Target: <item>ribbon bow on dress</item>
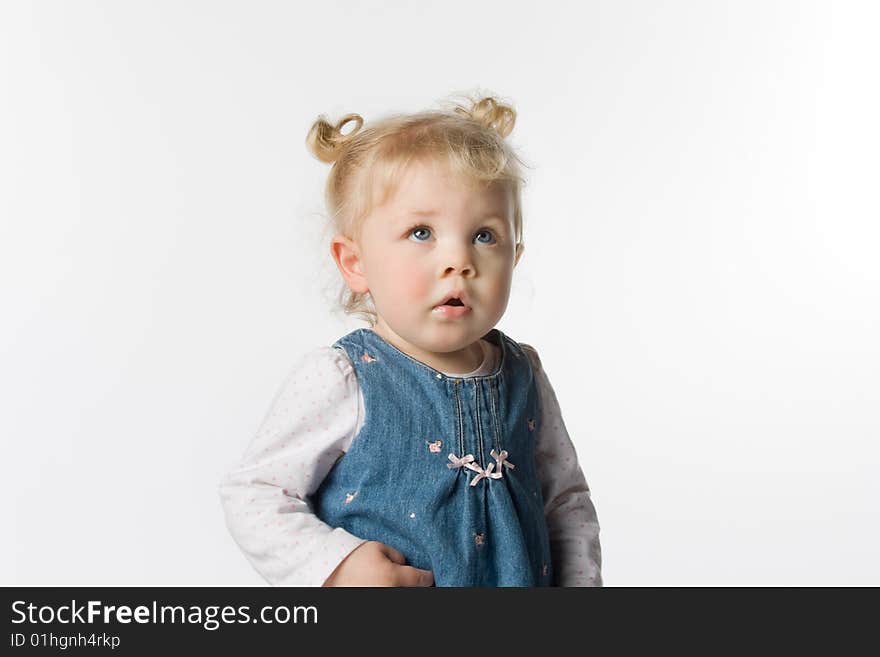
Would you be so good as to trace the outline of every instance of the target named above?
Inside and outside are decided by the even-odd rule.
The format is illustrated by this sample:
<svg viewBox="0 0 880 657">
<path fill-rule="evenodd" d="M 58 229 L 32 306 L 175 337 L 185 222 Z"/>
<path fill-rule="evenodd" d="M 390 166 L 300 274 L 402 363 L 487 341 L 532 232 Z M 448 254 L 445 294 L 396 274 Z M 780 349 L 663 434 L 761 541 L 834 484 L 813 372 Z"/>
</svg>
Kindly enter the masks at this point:
<svg viewBox="0 0 880 657">
<path fill-rule="evenodd" d="M 470 482 L 470 486 L 475 486 L 481 479 L 498 479 L 502 478 L 504 466 L 510 469 L 515 469 L 515 465 L 507 461 L 508 451 L 502 450 L 500 454 L 493 449 L 490 453 L 497 463 L 497 471 L 494 471 L 496 467 L 496 463 L 491 463 L 484 469 L 474 462 L 474 458 L 472 454 L 468 454 L 459 459 L 454 453 L 449 453 L 448 458 L 451 462 L 447 464 L 447 468 L 455 468 L 464 467 L 477 473 L 477 476 Z"/>
<path fill-rule="evenodd" d="M 489 453 L 497 462 L 499 474 L 503 470 L 502 466 L 506 467 L 510 469 L 515 469 L 515 465 L 506 460 L 509 453 L 503 449 L 499 455 L 494 449 Z"/>
<path fill-rule="evenodd" d="M 469 463 L 464 466 L 473 471 L 478 473 L 476 477 L 470 482 L 470 486 L 475 486 L 481 479 L 486 478 L 498 479 L 502 477 L 502 472 L 493 472 L 495 465 L 494 463 L 490 463 L 485 470 L 478 465 L 473 463 Z"/>
<path fill-rule="evenodd" d="M 447 464 L 447 468 L 456 468 L 466 466 L 474 461 L 474 458 L 472 454 L 468 454 L 460 458 L 456 457 L 454 453 L 450 453 L 448 457 L 451 463 Z"/>
</svg>

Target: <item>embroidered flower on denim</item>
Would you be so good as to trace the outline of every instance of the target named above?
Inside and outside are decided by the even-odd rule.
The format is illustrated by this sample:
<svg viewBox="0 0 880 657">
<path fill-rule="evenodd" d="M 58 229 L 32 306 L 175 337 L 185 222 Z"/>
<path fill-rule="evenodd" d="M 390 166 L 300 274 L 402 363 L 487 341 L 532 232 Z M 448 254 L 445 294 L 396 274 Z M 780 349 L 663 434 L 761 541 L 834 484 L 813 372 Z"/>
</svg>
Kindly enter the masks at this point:
<svg viewBox="0 0 880 657">
<path fill-rule="evenodd" d="M 477 546 L 481 546 L 484 544 L 485 540 L 485 533 L 474 533 L 474 537 L 475 543 Z"/>
<path fill-rule="evenodd" d="M 442 446 L 442 440 L 437 440 L 433 442 L 426 441 L 429 451 L 433 453 L 440 453 Z"/>
<path fill-rule="evenodd" d="M 353 493 L 347 493 L 345 497 L 345 504 L 350 504 L 357 495 L 358 493 L 357 491 Z"/>
<path fill-rule="evenodd" d="M 377 360 L 369 355 L 367 351 L 364 351 L 363 356 L 362 354 L 361 360 L 366 363 L 376 362 Z"/>
</svg>

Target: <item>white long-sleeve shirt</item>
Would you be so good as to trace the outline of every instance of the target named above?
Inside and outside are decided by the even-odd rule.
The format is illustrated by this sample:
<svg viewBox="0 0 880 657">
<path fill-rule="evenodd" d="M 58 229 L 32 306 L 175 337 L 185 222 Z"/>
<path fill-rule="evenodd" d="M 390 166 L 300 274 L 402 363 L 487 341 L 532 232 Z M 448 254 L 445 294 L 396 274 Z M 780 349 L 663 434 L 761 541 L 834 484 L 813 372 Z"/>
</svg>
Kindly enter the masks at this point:
<svg viewBox="0 0 880 657">
<path fill-rule="evenodd" d="M 355 372 L 344 349 L 319 347 L 301 356 L 286 377 L 258 431 L 238 465 L 225 475 L 219 489 L 229 531 L 252 565 L 271 585 L 320 586 L 351 551 L 366 541 L 340 528 L 333 528 L 315 516 L 305 499 L 317 489 L 336 461 L 344 455 L 364 424 L 364 400 Z M 535 349 L 529 345 L 520 343 L 530 359 L 537 384 L 539 410 L 535 454 L 537 475 L 541 483 L 556 586 L 601 586 L 601 553 L 598 521 L 588 486 L 560 412 L 559 404 Z M 485 356 L 479 368 L 468 374 L 450 374 L 459 378 L 493 373 L 501 354 L 496 346 L 485 340 L 480 341 Z"/>
</svg>

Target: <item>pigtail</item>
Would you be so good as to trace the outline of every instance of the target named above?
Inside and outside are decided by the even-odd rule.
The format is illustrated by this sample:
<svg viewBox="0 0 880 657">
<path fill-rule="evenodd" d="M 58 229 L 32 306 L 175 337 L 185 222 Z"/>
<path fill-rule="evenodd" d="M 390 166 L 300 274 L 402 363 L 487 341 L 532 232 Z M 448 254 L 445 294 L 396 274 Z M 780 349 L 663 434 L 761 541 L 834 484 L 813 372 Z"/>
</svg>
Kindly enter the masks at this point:
<svg viewBox="0 0 880 657">
<path fill-rule="evenodd" d="M 306 138 L 306 144 L 309 151 L 322 162 L 331 163 L 335 162 L 344 147 L 353 136 L 359 131 L 363 124 L 363 118 L 357 114 L 348 114 L 340 119 L 335 125 L 329 123 L 323 114 L 313 124 Z M 356 127 L 344 135 L 341 131 L 346 124 L 353 121 L 357 123 Z"/>
<path fill-rule="evenodd" d="M 516 113 L 512 107 L 499 102 L 493 97 L 485 97 L 474 102 L 470 109 L 460 106 L 455 106 L 454 111 L 494 130 L 503 138 L 507 137 L 512 131 L 515 123 Z"/>
</svg>

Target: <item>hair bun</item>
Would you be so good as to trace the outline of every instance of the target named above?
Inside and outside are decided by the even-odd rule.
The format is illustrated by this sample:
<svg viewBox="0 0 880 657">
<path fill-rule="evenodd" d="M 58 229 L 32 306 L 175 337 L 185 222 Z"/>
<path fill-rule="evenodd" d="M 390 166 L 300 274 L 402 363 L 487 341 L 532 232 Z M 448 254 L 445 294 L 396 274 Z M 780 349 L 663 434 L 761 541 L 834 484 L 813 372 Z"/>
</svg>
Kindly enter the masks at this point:
<svg viewBox="0 0 880 657">
<path fill-rule="evenodd" d="M 363 120 L 361 116 L 353 113 L 343 117 L 334 125 L 328 122 L 325 116 L 321 115 L 313 124 L 306 138 L 306 144 L 309 150 L 315 157 L 323 162 L 331 163 L 336 161 L 342 149 L 354 134 L 358 132 L 363 125 Z M 344 126 L 353 121 L 357 123 L 356 127 L 344 135 L 341 131 Z"/>
<path fill-rule="evenodd" d="M 470 109 L 459 106 L 455 108 L 456 112 L 466 116 L 494 130 L 503 138 L 511 133 L 515 124 L 516 114 L 512 107 L 499 102 L 493 97 L 489 96 L 475 101 Z"/>
</svg>

